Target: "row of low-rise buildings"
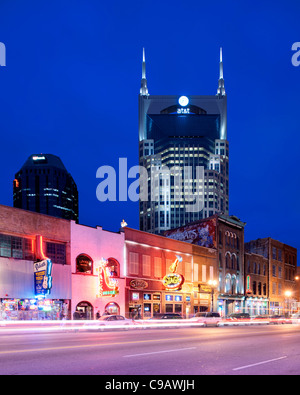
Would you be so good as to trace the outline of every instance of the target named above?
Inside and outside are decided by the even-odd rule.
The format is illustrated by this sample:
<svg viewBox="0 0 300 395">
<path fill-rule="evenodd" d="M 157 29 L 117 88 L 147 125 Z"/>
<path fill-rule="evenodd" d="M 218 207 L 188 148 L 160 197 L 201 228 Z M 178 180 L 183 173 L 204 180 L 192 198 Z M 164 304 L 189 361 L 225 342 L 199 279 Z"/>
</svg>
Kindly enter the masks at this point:
<svg viewBox="0 0 300 395">
<path fill-rule="evenodd" d="M 296 249 L 271 239 L 265 239 L 244 243 L 244 223 L 234 216 L 216 215 L 204 220 L 166 232 L 164 237 L 125 227 L 118 232 L 112 232 L 79 224 L 74 221 L 62 219 L 15 208 L 0 205 L 0 319 L 94 319 L 98 313 L 120 314 L 130 317 L 149 318 L 159 313 L 174 312 L 188 317 L 199 311 L 216 310 L 223 316 L 236 312 L 248 312 L 252 315 L 269 314 L 283 314 L 295 307 L 297 256 Z"/>
</svg>

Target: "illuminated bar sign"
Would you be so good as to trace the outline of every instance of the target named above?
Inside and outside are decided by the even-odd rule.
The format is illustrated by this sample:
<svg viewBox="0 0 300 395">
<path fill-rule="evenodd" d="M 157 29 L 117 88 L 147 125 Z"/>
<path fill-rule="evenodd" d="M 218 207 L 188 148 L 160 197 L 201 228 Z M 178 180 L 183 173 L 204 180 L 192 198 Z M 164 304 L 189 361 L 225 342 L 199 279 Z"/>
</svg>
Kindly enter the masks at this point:
<svg viewBox="0 0 300 395">
<path fill-rule="evenodd" d="M 180 290 L 184 282 L 184 279 L 182 275 L 175 273 L 171 273 L 173 274 L 167 274 L 163 279 L 163 283 L 164 287 L 168 290 Z"/>
<path fill-rule="evenodd" d="M 114 277 L 110 270 L 110 266 L 108 266 L 108 261 L 104 259 L 102 259 L 100 265 L 98 269 L 98 292 L 97 297 L 100 298 L 98 297 L 108 296 L 113 297 L 119 293 L 118 282 L 118 280 L 114 278 Z"/>
<path fill-rule="evenodd" d="M 169 268 L 172 273 L 167 274 L 163 279 L 162 281 L 164 286 L 167 290 L 173 290 L 173 291 L 181 289 L 184 282 L 184 277 L 176 272 L 177 272 L 178 263 L 182 261 L 182 259 L 180 256 L 176 256 L 176 259 Z"/>
<path fill-rule="evenodd" d="M 251 277 L 248 275 L 246 278 L 246 292 L 247 294 L 251 294 L 252 293 L 251 286 Z"/>
<path fill-rule="evenodd" d="M 44 259 L 44 260 L 37 262 L 34 263 L 34 279 L 35 293 L 36 297 L 44 297 L 48 294 L 50 293 L 52 286 L 52 261 L 49 259 Z"/>
</svg>

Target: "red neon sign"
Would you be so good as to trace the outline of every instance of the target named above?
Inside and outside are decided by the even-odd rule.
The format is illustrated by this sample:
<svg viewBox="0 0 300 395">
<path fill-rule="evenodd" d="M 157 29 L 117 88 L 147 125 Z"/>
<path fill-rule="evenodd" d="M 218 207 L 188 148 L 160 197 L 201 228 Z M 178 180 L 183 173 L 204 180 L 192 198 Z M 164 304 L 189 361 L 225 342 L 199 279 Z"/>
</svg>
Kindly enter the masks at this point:
<svg viewBox="0 0 300 395">
<path fill-rule="evenodd" d="M 108 261 L 104 259 L 103 258 L 98 269 L 98 292 L 97 297 L 101 297 L 106 296 L 113 297 L 119 293 L 118 280 L 114 278 L 114 273 L 111 272 L 111 269 L 109 265 L 108 267 Z"/>
</svg>

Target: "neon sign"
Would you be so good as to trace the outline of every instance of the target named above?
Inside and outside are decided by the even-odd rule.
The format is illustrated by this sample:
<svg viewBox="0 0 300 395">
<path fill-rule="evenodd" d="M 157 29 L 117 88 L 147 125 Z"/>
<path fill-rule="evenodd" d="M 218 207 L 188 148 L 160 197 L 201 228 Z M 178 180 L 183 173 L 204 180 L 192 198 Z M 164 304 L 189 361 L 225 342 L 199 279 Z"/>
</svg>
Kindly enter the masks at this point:
<svg viewBox="0 0 300 395">
<path fill-rule="evenodd" d="M 52 261 L 49 259 L 44 259 L 44 260 L 37 262 L 34 263 L 34 275 L 35 289 L 35 293 L 36 297 L 45 297 L 48 293 L 49 295 L 52 287 Z"/>
<path fill-rule="evenodd" d="M 175 273 L 171 273 L 173 274 L 167 274 L 163 279 L 163 284 L 167 290 L 180 290 L 184 281 L 184 279 L 182 275 Z"/>
<path fill-rule="evenodd" d="M 113 297 L 119 293 L 118 282 L 118 280 L 114 278 L 114 273 L 111 272 L 111 268 L 108 264 L 108 260 L 102 259 L 100 263 L 100 265 L 97 269 L 98 273 L 98 292 L 97 297 L 100 298 L 98 297 L 108 296 Z"/>
<path fill-rule="evenodd" d="M 252 293 L 251 286 L 251 278 L 249 274 L 246 278 L 246 292 L 247 294 L 251 294 Z"/>
<path fill-rule="evenodd" d="M 169 269 L 171 273 L 170 273 L 165 276 L 164 277 L 162 281 L 164 286 L 167 290 L 173 290 L 171 291 L 179 290 L 181 289 L 184 282 L 184 277 L 181 275 L 177 273 L 178 263 L 182 261 L 182 257 L 177 255 L 175 260 L 169 268 Z"/>
</svg>

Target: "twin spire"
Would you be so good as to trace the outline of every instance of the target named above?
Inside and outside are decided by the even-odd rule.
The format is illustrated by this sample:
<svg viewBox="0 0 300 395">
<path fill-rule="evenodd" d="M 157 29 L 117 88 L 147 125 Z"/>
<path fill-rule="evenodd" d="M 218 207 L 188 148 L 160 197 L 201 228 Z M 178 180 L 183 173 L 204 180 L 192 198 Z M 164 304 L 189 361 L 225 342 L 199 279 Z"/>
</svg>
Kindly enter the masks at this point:
<svg viewBox="0 0 300 395">
<path fill-rule="evenodd" d="M 219 73 L 219 77 L 218 86 L 217 95 L 221 96 L 225 96 L 226 95 L 225 91 L 225 87 L 223 73 L 223 67 L 222 50 L 222 46 L 220 49 L 220 60 Z"/>
<path fill-rule="evenodd" d="M 143 55 L 142 72 L 142 78 L 141 82 L 140 95 L 144 96 L 148 96 L 149 95 L 147 86 L 146 73 L 146 67 L 145 54 L 145 50 L 143 47 Z"/>
<path fill-rule="evenodd" d="M 222 48 L 220 48 L 220 56 L 219 75 L 218 86 L 217 95 L 220 96 L 226 96 L 225 87 L 223 73 L 223 63 Z M 140 95 L 143 96 L 149 96 L 147 85 L 146 72 L 145 50 L 143 47 L 143 52 L 142 73 L 142 78 L 141 82 Z"/>
</svg>

